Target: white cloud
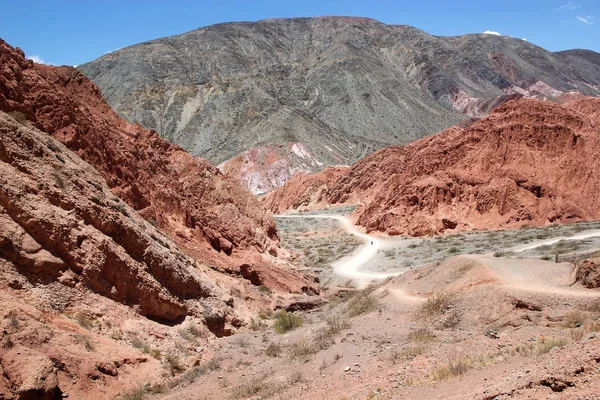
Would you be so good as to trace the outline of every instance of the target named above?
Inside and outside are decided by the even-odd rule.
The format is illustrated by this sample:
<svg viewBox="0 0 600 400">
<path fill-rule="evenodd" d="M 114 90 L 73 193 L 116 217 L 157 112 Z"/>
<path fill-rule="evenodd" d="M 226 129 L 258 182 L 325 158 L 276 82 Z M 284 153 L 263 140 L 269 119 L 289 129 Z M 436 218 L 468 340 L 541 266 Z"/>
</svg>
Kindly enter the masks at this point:
<svg viewBox="0 0 600 400">
<path fill-rule="evenodd" d="M 499 32 L 487 30 L 486 31 L 482 33 L 485 34 L 494 35 L 501 36 L 501 34 Z"/>
<path fill-rule="evenodd" d="M 575 18 L 581 22 L 588 25 L 593 25 L 594 23 L 591 16 L 587 16 L 581 17 L 583 16 L 578 16 Z"/>
<path fill-rule="evenodd" d="M 521 38 L 521 40 L 526 41 L 528 40 L 525 38 Z"/>
<path fill-rule="evenodd" d="M 579 5 L 572 2 L 573 1 L 569 1 L 565 4 L 561 5 L 561 6 L 556 8 L 555 10 L 575 10 L 579 8 L 580 7 Z"/>
<path fill-rule="evenodd" d="M 40 57 L 36 55 L 30 55 L 32 56 L 27 56 L 27 59 L 29 59 L 35 62 L 36 63 L 42 64 L 46 64 L 46 62 Z"/>
</svg>

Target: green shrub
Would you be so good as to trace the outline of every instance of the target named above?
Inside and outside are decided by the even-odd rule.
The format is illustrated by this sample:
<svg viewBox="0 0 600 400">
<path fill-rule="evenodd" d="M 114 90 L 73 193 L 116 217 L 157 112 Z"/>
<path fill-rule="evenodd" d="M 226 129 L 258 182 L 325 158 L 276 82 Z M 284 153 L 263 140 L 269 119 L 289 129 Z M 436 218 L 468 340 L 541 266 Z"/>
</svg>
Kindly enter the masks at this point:
<svg viewBox="0 0 600 400">
<path fill-rule="evenodd" d="M 303 325 L 303 321 L 301 317 L 286 311 L 281 311 L 276 314 L 275 318 L 275 322 L 273 326 L 275 331 L 280 334 L 287 332 Z"/>
</svg>

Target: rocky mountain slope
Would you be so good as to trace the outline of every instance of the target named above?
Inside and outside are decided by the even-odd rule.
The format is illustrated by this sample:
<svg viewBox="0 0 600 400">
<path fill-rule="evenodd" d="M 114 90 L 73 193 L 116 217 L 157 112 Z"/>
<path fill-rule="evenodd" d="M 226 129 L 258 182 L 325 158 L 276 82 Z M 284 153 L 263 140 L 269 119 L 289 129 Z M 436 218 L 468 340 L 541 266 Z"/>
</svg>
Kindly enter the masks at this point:
<svg viewBox="0 0 600 400">
<path fill-rule="evenodd" d="M 230 335 L 249 322 L 256 309 L 271 309 L 302 300 L 317 290 L 312 281 L 288 268 L 288 264 L 275 256 L 286 252 L 279 248 L 277 231 L 272 217 L 238 181 L 223 176 L 215 167 L 158 137 L 157 133 L 121 120 L 104 101 L 95 85 L 74 68 L 42 66 L 25 59 L 23 52 L 0 40 L 0 305 L 0 399 L 112 398 L 122 390 L 146 379 L 157 380 L 167 372 L 172 376 L 201 361 L 203 346 L 220 337 Z"/>
<path fill-rule="evenodd" d="M 526 99 L 508 102 L 497 108 L 487 117 L 467 127 L 453 127 L 431 137 L 421 139 L 403 147 L 398 146 L 386 148 L 364 158 L 349 169 L 337 171 L 327 170 L 313 176 L 297 177 L 265 197 L 264 203 L 275 212 L 324 206 L 329 204 L 360 203 L 361 207 L 355 212 L 357 223 L 369 231 L 397 234 L 420 235 L 439 233 L 447 230 L 490 229 L 600 218 L 600 182 L 596 173 L 600 167 L 600 118 L 600 99 L 568 95 L 560 105 L 545 101 Z M 323 174 L 329 174 L 333 179 L 323 179 Z"/>
<path fill-rule="evenodd" d="M 298 290 L 305 284 L 288 274 L 272 256 L 279 252 L 277 231 L 271 215 L 235 180 L 222 175 L 214 166 L 204 160 L 193 157 L 179 147 L 170 144 L 153 132 L 120 119 L 105 102 L 96 86 L 78 71 L 69 67 L 51 67 L 32 63 L 4 42 L 0 42 L 0 55 L 3 69 L 0 78 L 0 110 L 19 113 L 35 127 L 54 136 L 96 168 L 106 180 L 112 191 L 145 218 L 166 233 L 189 255 L 217 268 L 240 272 L 240 267 L 257 272 L 262 268 L 265 279 L 270 279 L 274 288 Z"/>
<path fill-rule="evenodd" d="M 594 96 L 599 95 L 600 67 L 597 53 L 579 50 L 552 53 L 525 41 L 504 36 L 473 34 L 455 37 L 436 37 L 413 27 L 388 25 L 370 19 L 345 17 L 275 19 L 249 23 L 228 23 L 206 27 L 177 36 L 158 39 L 119 50 L 79 67 L 101 90 L 110 105 L 124 118 L 155 130 L 163 137 L 217 164 L 240 178 L 255 193 L 265 192 L 303 171 L 316 171 L 328 166 L 353 163 L 370 152 L 390 144 L 403 144 L 453 125 L 467 117 L 481 117 L 497 104 L 520 96 L 553 97 L 572 90 Z"/>
</svg>

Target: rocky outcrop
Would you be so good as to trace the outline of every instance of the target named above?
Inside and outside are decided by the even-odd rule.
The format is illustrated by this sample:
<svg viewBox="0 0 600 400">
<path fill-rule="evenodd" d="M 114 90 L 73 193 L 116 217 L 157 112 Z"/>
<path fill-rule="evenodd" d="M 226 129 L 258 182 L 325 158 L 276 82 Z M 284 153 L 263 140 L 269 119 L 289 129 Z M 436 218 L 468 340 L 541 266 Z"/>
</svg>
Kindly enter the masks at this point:
<svg viewBox="0 0 600 400">
<path fill-rule="evenodd" d="M 273 218 L 237 180 L 225 176 L 215 167 L 206 161 L 192 156 L 180 148 L 161 139 L 155 132 L 127 122 L 118 117 L 105 102 L 96 86 L 74 68 L 39 65 L 25 59 L 22 52 L 0 41 L 0 110 L 18 114 L 20 119 L 53 136 L 97 169 L 106 181 L 111 191 L 143 217 L 166 233 L 187 254 L 203 262 L 220 267 L 228 267 L 250 262 L 274 276 L 280 273 L 288 278 L 286 287 L 273 282 L 272 289 L 300 291 L 308 282 L 270 259 L 279 252 L 278 235 Z"/>
<path fill-rule="evenodd" d="M 495 35 L 473 34 L 454 37 L 438 37 L 409 26 L 387 25 L 368 18 L 343 17 L 272 19 L 255 22 L 227 23 L 205 27 L 180 35 L 158 39 L 121 49 L 79 67 L 102 91 L 108 102 L 121 116 L 158 132 L 163 137 L 216 164 L 227 162 L 234 165 L 227 169 L 241 178 L 256 193 L 264 192 L 287 177 L 306 170 L 315 172 L 329 166 L 352 164 L 369 153 L 386 146 L 406 143 L 449 127 L 468 117 L 483 117 L 495 106 L 519 97 L 552 98 L 573 90 L 592 96 L 600 95 L 600 66 L 597 53 L 581 51 L 552 53 L 521 39 Z M 274 148 L 281 161 L 269 168 L 269 154 Z M 262 164 L 246 151 L 264 154 L 266 162 Z"/>
<path fill-rule="evenodd" d="M 575 267 L 576 275 L 575 273 L 576 280 L 586 287 L 589 288 L 600 288 L 600 258 L 592 258 L 578 262 Z"/>
<path fill-rule="evenodd" d="M 18 273 L 29 281 L 41 284 L 57 281 L 68 287 L 84 287 L 95 293 L 137 309 L 140 314 L 157 321 L 176 322 L 191 314 L 202 316 L 203 302 L 232 314 L 232 310 L 220 299 L 226 297 L 224 292 L 215 286 L 194 260 L 184 255 L 171 240 L 138 215 L 135 211 L 112 193 L 101 176 L 90 166 L 53 138 L 32 128 L 23 127 L 2 112 L 0 122 L 0 257 L 12 264 Z"/>
<path fill-rule="evenodd" d="M 386 148 L 366 157 L 332 181 L 323 181 L 320 175 L 298 177 L 264 198 L 264 203 L 276 212 L 300 206 L 302 198 L 310 197 L 311 193 L 320 192 L 320 204 L 360 203 L 361 207 L 356 211 L 357 223 L 370 232 L 416 235 L 434 234 L 448 230 L 489 229 L 535 225 L 600 218 L 600 181 L 595 172 L 600 168 L 600 148 L 599 125 L 600 99 L 575 97 L 564 99 L 561 105 L 543 101 L 523 99 L 509 102 L 497 108 L 487 117 L 467 127 L 454 127 L 428 138 L 421 139 L 403 147 Z"/>
</svg>

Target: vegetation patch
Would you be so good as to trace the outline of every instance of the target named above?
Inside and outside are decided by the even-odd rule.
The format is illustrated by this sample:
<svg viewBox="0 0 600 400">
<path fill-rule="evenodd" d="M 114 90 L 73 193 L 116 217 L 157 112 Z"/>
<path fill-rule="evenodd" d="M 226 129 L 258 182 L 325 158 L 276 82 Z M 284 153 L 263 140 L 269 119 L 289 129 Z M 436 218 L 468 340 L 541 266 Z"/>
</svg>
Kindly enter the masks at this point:
<svg viewBox="0 0 600 400">
<path fill-rule="evenodd" d="M 301 317 L 289 312 L 285 311 L 279 311 L 275 316 L 275 321 L 273 327 L 276 332 L 280 334 L 287 332 L 302 326 L 304 322 Z"/>
</svg>

